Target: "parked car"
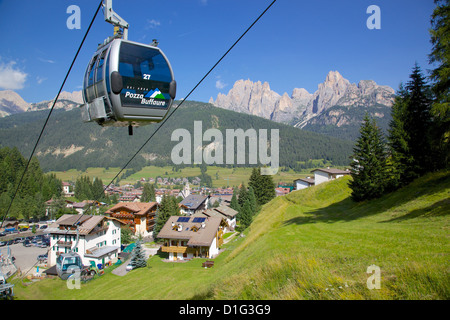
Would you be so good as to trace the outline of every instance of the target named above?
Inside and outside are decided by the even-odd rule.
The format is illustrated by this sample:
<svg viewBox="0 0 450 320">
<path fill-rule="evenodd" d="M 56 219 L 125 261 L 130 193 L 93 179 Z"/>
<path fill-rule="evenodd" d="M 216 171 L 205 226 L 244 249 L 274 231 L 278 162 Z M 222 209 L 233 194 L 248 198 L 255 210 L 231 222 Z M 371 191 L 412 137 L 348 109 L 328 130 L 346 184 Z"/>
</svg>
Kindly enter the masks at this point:
<svg viewBox="0 0 450 320">
<path fill-rule="evenodd" d="M 27 239 L 23 242 L 23 246 L 28 247 L 32 246 L 31 245 L 31 241 Z"/>
<path fill-rule="evenodd" d="M 39 261 L 46 261 L 48 258 L 48 254 L 42 254 L 38 256 L 37 259 Z"/>
<path fill-rule="evenodd" d="M 0 247 L 5 246 L 6 246 L 7 242 L 5 241 L 0 241 Z"/>
<path fill-rule="evenodd" d="M 129 263 L 126 267 L 126 271 L 130 271 L 133 270 L 133 266 L 130 264 Z"/>
</svg>

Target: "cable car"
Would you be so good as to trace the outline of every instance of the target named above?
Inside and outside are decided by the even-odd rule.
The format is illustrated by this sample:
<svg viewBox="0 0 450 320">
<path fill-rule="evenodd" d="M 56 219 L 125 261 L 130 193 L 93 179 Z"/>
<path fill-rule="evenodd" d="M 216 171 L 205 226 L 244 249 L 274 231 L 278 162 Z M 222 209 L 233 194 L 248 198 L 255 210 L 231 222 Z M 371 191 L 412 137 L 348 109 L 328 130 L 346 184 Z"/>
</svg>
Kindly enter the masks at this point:
<svg viewBox="0 0 450 320">
<path fill-rule="evenodd" d="M 162 51 L 157 46 L 147 45 L 122 39 L 115 39 L 108 44 L 99 48 L 92 58 L 85 72 L 83 91 L 83 96 L 85 103 L 82 107 L 82 117 L 85 122 L 95 121 L 102 126 L 137 126 L 154 122 L 160 122 L 169 111 L 176 93 L 176 84 L 170 63 Z"/>
<path fill-rule="evenodd" d="M 127 40 L 128 30 L 128 24 L 112 10 L 112 1 L 105 0 L 104 7 L 106 21 L 114 24 L 114 36 L 107 39 L 98 48 L 89 63 L 84 76 L 83 87 L 83 95 L 84 103 L 81 107 L 82 118 L 84 122 L 96 122 L 102 126 L 128 126 L 130 135 L 133 127 L 162 121 L 169 112 L 176 94 L 176 81 L 169 61 L 157 44 L 156 39 L 149 45 Z"/>
<path fill-rule="evenodd" d="M 59 255 L 56 262 L 56 268 L 58 276 L 62 279 L 65 280 L 70 276 L 73 274 L 74 269 L 79 271 L 80 273 L 83 268 L 83 266 L 81 258 L 78 254 L 74 252 L 69 252 L 71 253 L 64 253 Z"/>
</svg>

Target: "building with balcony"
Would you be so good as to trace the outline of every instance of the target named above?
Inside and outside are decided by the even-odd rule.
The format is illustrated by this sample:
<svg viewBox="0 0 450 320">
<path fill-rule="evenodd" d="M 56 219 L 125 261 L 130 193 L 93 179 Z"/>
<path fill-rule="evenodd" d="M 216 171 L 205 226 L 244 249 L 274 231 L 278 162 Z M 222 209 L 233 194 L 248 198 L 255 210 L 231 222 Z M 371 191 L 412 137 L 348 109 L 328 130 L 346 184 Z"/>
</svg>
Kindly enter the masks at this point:
<svg viewBox="0 0 450 320">
<path fill-rule="evenodd" d="M 119 220 L 126 225 L 128 225 L 135 235 L 141 235 L 144 237 L 152 235 L 153 229 L 155 222 L 155 217 L 156 211 L 159 206 L 158 202 L 151 202 L 147 203 L 141 202 L 120 202 L 105 212 L 105 213 L 111 217 Z"/>
<path fill-rule="evenodd" d="M 62 253 L 67 253 L 73 250 L 79 254 L 84 265 L 90 265 L 92 261 L 96 264 L 104 264 L 110 262 L 115 263 L 120 252 L 121 238 L 120 227 L 122 223 L 118 219 L 100 215 L 77 215 L 65 214 L 54 223 L 49 226 L 48 231 L 50 235 L 50 249 L 48 257 L 49 265 L 55 265 L 57 257 Z"/>
<path fill-rule="evenodd" d="M 218 217 L 199 217 L 177 216 L 171 216 L 168 220 L 159 233 L 157 237 L 165 241 L 160 251 L 169 253 L 169 261 L 189 260 L 196 257 L 209 258 L 213 258 L 219 254 L 219 248 L 223 243 L 223 233 L 222 218 Z"/>
</svg>

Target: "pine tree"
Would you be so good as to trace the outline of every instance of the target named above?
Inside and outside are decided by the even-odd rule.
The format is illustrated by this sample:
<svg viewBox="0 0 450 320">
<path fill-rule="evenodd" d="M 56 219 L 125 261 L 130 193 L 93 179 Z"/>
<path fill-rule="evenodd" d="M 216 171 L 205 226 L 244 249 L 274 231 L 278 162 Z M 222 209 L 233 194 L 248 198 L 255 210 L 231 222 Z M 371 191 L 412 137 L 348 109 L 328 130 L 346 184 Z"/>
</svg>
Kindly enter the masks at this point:
<svg viewBox="0 0 450 320">
<path fill-rule="evenodd" d="M 390 181 L 392 190 L 408 183 L 427 172 L 439 168 L 439 155 L 436 148 L 433 145 L 433 139 L 435 123 L 431 113 L 431 90 L 421 72 L 420 68 L 416 63 L 410 76 L 410 80 L 404 88 L 401 85 L 392 109 L 392 120 L 390 124 L 389 135 L 388 139 L 391 153 L 390 161 L 392 164 L 391 177 Z"/>
<path fill-rule="evenodd" d="M 253 168 L 252 173 L 249 180 L 249 185 L 253 188 L 257 202 L 257 206 L 260 206 L 268 202 L 275 197 L 275 186 L 271 175 L 260 175 L 261 168 Z"/>
<path fill-rule="evenodd" d="M 407 113 L 407 92 L 401 84 L 400 87 L 391 110 L 392 119 L 390 123 L 388 139 L 390 149 L 389 170 L 389 187 L 392 191 L 396 189 L 408 182 L 412 181 L 415 177 L 409 169 L 413 163 L 413 158 L 409 149 L 409 135 L 405 128 L 405 124 Z"/>
<path fill-rule="evenodd" d="M 267 203 L 271 200 L 276 197 L 275 189 L 275 185 L 273 181 L 273 179 L 271 175 L 262 175 L 260 176 L 261 184 L 261 197 L 258 202 L 259 205 L 263 205 Z"/>
<path fill-rule="evenodd" d="M 248 192 L 246 187 L 244 183 L 242 183 L 240 188 L 239 191 L 238 203 L 240 208 L 242 208 L 244 204 L 247 199 L 248 195 Z"/>
<path fill-rule="evenodd" d="M 411 170 L 419 175 L 423 174 L 434 167 L 433 162 L 433 157 L 431 143 L 431 131 L 432 127 L 431 106 L 431 91 L 429 86 L 426 82 L 426 78 L 422 75 L 420 67 L 416 64 L 410 76 L 410 80 L 405 87 L 408 93 L 406 116 L 404 126 L 409 135 L 409 139 L 408 143 L 410 152 L 414 160 Z"/>
<path fill-rule="evenodd" d="M 137 268 L 146 267 L 147 265 L 146 259 L 145 258 L 145 254 L 142 248 L 140 239 L 139 241 L 137 239 L 135 248 L 133 249 L 132 256 L 130 263 L 132 265 L 133 269 Z"/>
<path fill-rule="evenodd" d="M 237 197 L 238 195 L 238 189 L 236 188 L 234 188 L 233 192 L 233 196 L 232 196 L 230 204 L 230 208 L 231 208 L 239 212 L 240 210 L 240 208 Z"/>
<path fill-rule="evenodd" d="M 249 186 L 248 190 L 248 194 L 247 198 L 249 202 L 252 212 L 253 216 L 256 213 L 258 208 L 257 203 L 256 197 L 252 186 Z"/>
<path fill-rule="evenodd" d="M 352 190 L 351 196 L 354 201 L 360 201 L 375 198 L 380 196 L 384 193 L 386 186 L 387 170 L 385 145 L 382 137 L 381 129 L 376 126 L 376 122 L 373 118 L 372 121 L 366 113 L 360 130 L 360 136 L 355 145 L 353 159 L 351 163 L 351 169 L 352 181 L 348 184 Z"/>
<path fill-rule="evenodd" d="M 239 215 L 240 226 L 242 230 L 247 228 L 251 224 L 253 216 L 250 203 L 248 199 L 245 202 Z"/>
<path fill-rule="evenodd" d="M 161 201 L 160 207 L 157 210 L 155 216 L 155 224 L 153 230 L 153 237 L 156 238 L 159 232 L 165 224 L 170 217 L 170 216 L 179 214 L 179 208 L 175 197 L 171 196 L 164 195 Z"/>
<path fill-rule="evenodd" d="M 154 184 L 146 183 L 145 185 L 144 183 L 143 191 L 141 199 L 141 202 L 152 202 L 156 201 L 155 191 Z"/>
<path fill-rule="evenodd" d="M 250 176 L 249 181 L 249 187 L 252 187 L 254 191 L 257 202 L 259 204 L 261 199 L 263 198 L 261 186 L 261 179 L 260 168 L 258 167 L 259 168 L 254 167 Z"/>
<path fill-rule="evenodd" d="M 435 164 L 438 169 L 448 167 L 448 160 L 450 153 L 450 58 L 450 7 L 449 0 L 434 0 L 437 5 L 432 15 L 430 34 L 431 35 L 432 51 L 429 56 L 431 64 L 438 65 L 432 72 L 430 77 L 432 81 L 432 90 L 435 96 L 431 110 L 432 115 L 435 121 L 432 132 L 433 146 L 436 151 L 436 159 Z"/>
</svg>

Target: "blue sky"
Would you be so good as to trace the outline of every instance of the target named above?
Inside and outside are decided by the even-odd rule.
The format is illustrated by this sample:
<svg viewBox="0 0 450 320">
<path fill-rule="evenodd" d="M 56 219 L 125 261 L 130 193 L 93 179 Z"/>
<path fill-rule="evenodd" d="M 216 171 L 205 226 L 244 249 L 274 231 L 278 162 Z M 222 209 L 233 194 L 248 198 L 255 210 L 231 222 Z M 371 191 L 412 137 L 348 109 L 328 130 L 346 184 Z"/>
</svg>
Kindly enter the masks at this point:
<svg viewBox="0 0 450 320">
<path fill-rule="evenodd" d="M 274 5 L 193 94 L 189 99 L 206 102 L 220 92 L 227 93 L 238 79 L 267 82 L 275 92 L 291 94 L 294 88 L 304 88 L 313 93 L 331 70 L 337 70 L 351 82 L 370 79 L 397 89 L 401 81 L 406 82 L 416 60 L 424 70 L 429 69 L 428 57 L 431 47 L 429 40 L 430 16 L 435 6 L 433 0 L 324 0 L 318 1 L 278 0 Z M 149 43 L 155 38 L 159 40 L 160 46 L 171 62 L 178 84 L 177 99 L 183 98 L 261 12 L 270 4 L 270 0 L 113 0 L 113 9 L 130 24 L 129 40 Z M 11 89 L 18 92 L 28 103 L 51 99 L 55 96 L 99 2 L 94 0 L 1 0 L 0 5 L 0 28 L 2 37 L 0 48 L 0 90 Z M 81 89 L 82 79 L 86 66 L 97 45 L 113 33 L 113 26 L 105 22 L 100 10 L 64 89 L 69 92 Z M 365 24 L 370 15 L 365 12 L 370 5 L 378 5 L 381 13 L 381 29 L 369 30 Z M 66 22 L 71 15 L 65 12 L 70 5 L 78 5 L 81 11 L 81 29 L 67 29 Z"/>
</svg>

